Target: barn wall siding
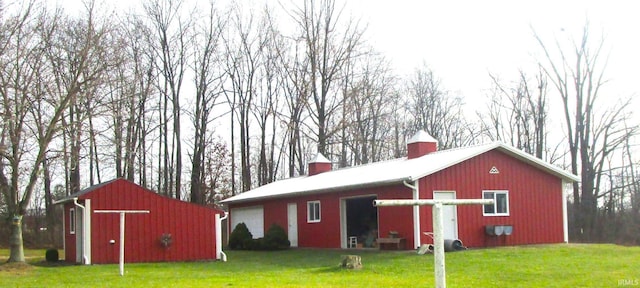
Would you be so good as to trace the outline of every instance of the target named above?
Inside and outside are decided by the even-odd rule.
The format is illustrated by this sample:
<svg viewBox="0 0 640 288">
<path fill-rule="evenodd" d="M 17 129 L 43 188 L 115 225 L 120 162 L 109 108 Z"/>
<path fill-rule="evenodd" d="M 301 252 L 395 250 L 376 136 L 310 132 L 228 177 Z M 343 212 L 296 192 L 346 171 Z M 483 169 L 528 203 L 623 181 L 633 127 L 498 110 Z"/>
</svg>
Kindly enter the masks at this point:
<svg viewBox="0 0 640 288">
<path fill-rule="evenodd" d="M 483 216 L 481 205 L 461 206 L 457 208 L 459 238 L 468 246 L 475 247 L 548 243 L 563 243 L 562 200 L 562 180 L 498 151 L 493 150 L 426 177 L 420 180 L 421 198 L 429 199 L 433 198 L 433 191 L 456 191 L 457 199 L 477 199 L 482 198 L 482 190 L 509 190 L 509 216 Z M 484 229 L 485 225 L 513 225 L 514 229 L 513 234 L 509 236 L 494 237 L 486 235 Z M 425 205 L 421 209 L 422 231 L 432 231 L 431 207 Z M 490 169 L 495 166 L 499 170 L 500 174 L 489 174 Z M 421 240 L 428 244 L 433 240 L 423 235 Z"/>
<path fill-rule="evenodd" d="M 340 229 L 340 203 L 342 199 L 355 197 L 376 195 L 378 199 L 396 199 L 401 198 L 408 199 L 412 197 L 410 189 L 402 185 L 389 186 L 325 193 L 287 198 L 256 201 L 230 205 L 230 209 L 260 205 L 264 206 L 264 224 L 265 230 L 275 223 L 281 226 L 288 232 L 287 203 L 297 203 L 298 243 L 298 247 L 335 248 L 341 248 Z M 412 210 L 405 207 L 378 207 L 378 222 L 379 236 L 386 237 L 389 231 L 398 231 L 401 236 L 408 239 L 407 246 L 413 246 L 412 231 Z M 317 223 L 307 223 L 307 201 L 321 201 L 321 221 Z"/>
<path fill-rule="evenodd" d="M 125 262 L 149 262 L 206 260 L 215 259 L 215 215 L 220 211 L 162 196 L 125 180 L 117 180 L 81 196 L 81 199 L 92 199 L 92 212 L 96 210 L 149 210 L 150 214 L 127 214 L 125 224 Z M 119 259 L 119 214 L 112 214 L 92 213 L 92 262 L 96 264 L 117 263 Z M 173 242 L 167 249 L 161 245 L 160 238 L 163 233 L 171 234 Z M 69 238 L 65 237 L 68 250 L 76 245 Z M 108 243 L 112 239 L 116 241 L 115 245 Z M 68 212 L 67 203 L 64 209 Z M 69 254 L 65 256 L 74 256 Z"/>
<path fill-rule="evenodd" d="M 69 210 L 74 207 L 74 203 L 66 203 L 64 206 L 64 229 L 65 253 L 65 262 L 76 262 L 76 238 L 75 234 L 70 234 L 70 214 Z"/>
<path fill-rule="evenodd" d="M 420 179 L 419 186 L 421 199 L 433 199 L 433 191 L 455 191 L 457 199 L 481 199 L 483 190 L 509 190 L 509 216 L 483 216 L 483 207 L 479 205 L 465 205 L 457 207 L 458 236 L 466 246 L 475 247 L 551 243 L 563 243 L 562 192 L 562 180 L 498 150 L 492 150 Z M 276 199 L 250 201 L 250 202 L 230 204 L 230 208 L 264 205 L 265 230 L 274 222 L 287 230 L 287 203 L 297 203 L 298 212 L 298 235 L 299 247 L 340 248 L 340 201 L 345 198 L 369 195 L 376 195 L 378 199 L 412 199 L 411 189 L 400 184 L 388 186 L 358 189 Z M 389 231 L 397 231 L 401 237 L 406 238 L 406 249 L 413 249 L 416 245 L 413 240 L 413 220 L 412 207 L 378 207 L 378 219 L 379 237 L 386 237 Z M 421 243 L 432 243 L 432 239 L 422 232 L 432 232 L 432 211 L 430 206 L 421 206 L 419 210 L 421 222 Z M 318 223 L 307 223 L 307 201 L 321 200 L 322 221 Z M 513 235 L 508 236 L 494 237 L 485 235 L 485 225 L 514 225 Z M 499 174 L 488 173 L 494 166 L 499 170 Z"/>
</svg>

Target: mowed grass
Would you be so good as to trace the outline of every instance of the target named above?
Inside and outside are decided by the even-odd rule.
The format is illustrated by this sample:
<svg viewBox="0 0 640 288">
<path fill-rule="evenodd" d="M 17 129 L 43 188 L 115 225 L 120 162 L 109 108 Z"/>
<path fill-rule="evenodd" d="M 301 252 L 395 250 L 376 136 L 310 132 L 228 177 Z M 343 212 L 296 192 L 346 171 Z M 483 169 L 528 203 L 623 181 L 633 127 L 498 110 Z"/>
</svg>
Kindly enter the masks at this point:
<svg viewBox="0 0 640 288">
<path fill-rule="evenodd" d="M 119 265 L 65 266 L 41 266 L 44 256 L 44 250 L 28 250 L 27 255 L 32 266 L 13 267 L 8 264 L 0 264 L 0 287 L 323 287 L 434 287 L 433 255 L 418 255 L 413 252 L 385 252 L 373 251 L 292 249 L 287 251 L 267 252 L 227 251 L 229 262 L 198 262 L 126 264 L 124 277 L 119 276 Z M 551 245 L 475 249 L 446 254 L 447 287 L 617 287 L 623 283 L 640 285 L 640 247 L 592 244 L 561 244 Z M 361 255 L 364 267 L 360 270 L 346 270 L 338 267 L 341 256 L 346 254 Z M 8 250 L 0 250 L 0 261 L 6 262 Z"/>
</svg>

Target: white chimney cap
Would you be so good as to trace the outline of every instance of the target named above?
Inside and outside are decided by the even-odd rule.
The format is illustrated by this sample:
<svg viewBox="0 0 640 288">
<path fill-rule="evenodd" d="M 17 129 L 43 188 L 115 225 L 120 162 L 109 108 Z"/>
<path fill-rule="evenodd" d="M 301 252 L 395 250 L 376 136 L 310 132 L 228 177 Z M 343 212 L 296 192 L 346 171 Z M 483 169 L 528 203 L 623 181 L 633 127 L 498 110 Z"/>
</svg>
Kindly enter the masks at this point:
<svg viewBox="0 0 640 288">
<path fill-rule="evenodd" d="M 423 130 L 419 130 L 413 137 L 408 140 L 407 144 L 418 143 L 422 142 L 426 142 L 437 143 L 438 141 L 433 137 Z"/>
<path fill-rule="evenodd" d="M 308 163 L 333 163 L 325 157 L 320 153 L 317 153 L 315 157 Z"/>
</svg>

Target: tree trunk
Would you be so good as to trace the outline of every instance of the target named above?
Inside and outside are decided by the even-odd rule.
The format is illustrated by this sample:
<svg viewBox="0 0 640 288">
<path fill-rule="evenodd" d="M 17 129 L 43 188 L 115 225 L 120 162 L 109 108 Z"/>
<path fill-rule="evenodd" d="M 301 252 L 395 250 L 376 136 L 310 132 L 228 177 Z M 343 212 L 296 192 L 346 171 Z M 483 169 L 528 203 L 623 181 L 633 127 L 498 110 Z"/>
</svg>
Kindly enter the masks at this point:
<svg viewBox="0 0 640 288">
<path fill-rule="evenodd" d="M 22 234 L 22 215 L 14 215 L 10 225 L 11 227 L 10 244 L 9 242 L 10 248 L 10 256 L 7 262 L 25 262 L 24 251 L 23 239 Z"/>
</svg>

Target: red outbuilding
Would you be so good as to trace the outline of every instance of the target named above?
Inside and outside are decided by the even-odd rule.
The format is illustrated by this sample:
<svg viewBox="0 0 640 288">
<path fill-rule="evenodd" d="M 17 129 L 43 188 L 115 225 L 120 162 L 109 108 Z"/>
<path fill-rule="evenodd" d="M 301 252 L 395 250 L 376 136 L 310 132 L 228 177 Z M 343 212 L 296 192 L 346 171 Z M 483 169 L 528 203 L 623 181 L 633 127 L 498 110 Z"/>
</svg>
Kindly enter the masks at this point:
<svg viewBox="0 0 640 288">
<path fill-rule="evenodd" d="M 436 140 L 422 131 L 408 141 L 408 157 L 341 169 L 331 170 L 331 162 L 319 154 L 309 165 L 307 175 L 274 182 L 224 200 L 229 207 L 230 230 L 243 221 L 255 238 L 262 237 L 266 228 L 275 223 L 286 229 L 293 247 L 343 248 L 360 247 L 378 247 L 395 243 L 398 248 L 413 249 L 432 242 L 432 212 L 430 206 L 373 207 L 372 200 L 395 199 L 493 199 L 495 203 L 491 205 L 443 206 L 444 239 L 460 239 L 465 246 L 476 247 L 568 242 L 566 195 L 578 177 L 506 144 L 495 143 L 438 151 Z"/>
<path fill-rule="evenodd" d="M 98 264 L 119 263 L 119 256 L 121 220 L 120 213 L 124 213 L 125 222 L 123 227 L 125 232 L 124 236 L 125 262 L 150 262 L 173 261 L 212 260 L 223 258 L 221 243 L 220 221 L 225 218 L 223 211 L 163 196 L 124 179 L 114 179 L 85 189 L 76 194 L 57 201 L 56 204 L 64 205 L 64 248 L 66 261 L 85 264 Z"/>
</svg>

